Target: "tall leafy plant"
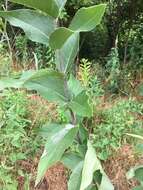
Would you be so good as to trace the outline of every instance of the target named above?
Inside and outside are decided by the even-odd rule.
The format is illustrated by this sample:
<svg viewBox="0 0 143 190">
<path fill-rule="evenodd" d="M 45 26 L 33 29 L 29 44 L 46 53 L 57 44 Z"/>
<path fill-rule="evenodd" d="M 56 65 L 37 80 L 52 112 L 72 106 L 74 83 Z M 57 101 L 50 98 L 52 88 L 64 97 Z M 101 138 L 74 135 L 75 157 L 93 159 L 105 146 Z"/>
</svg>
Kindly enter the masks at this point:
<svg viewBox="0 0 143 190">
<path fill-rule="evenodd" d="M 37 185 L 43 178 L 47 169 L 59 161 L 63 162 L 72 172 L 68 184 L 68 190 L 90 190 L 95 189 L 110 190 L 114 189 L 108 178 L 104 172 L 93 148 L 90 141 L 86 129 L 80 126 L 80 123 L 84 117 L 92 117 L 92 110 L 85 90 L 80 83 L 72 74 L 73 64 L 79 50 L 79 44 L 80 32 L 87 32 L 95 28 L 100 23 L 105 11 L 106 5 L 102 4 L 85 8 L 81 8 L 75 15 L 68 28 L 58 26 L 58 18 L 67 0 L 12 0 L 10 1 L 24 5 L 29 9 L 24 9 L 9 11 L 0 11 L 0 16 L 9 21 L 14 26 L 22 28 L 29 39 L 33 41 L 48 45 L 55 51 L 55 58 L 56 70 L 50 70 L 28 71 L 24 73 L 19 80 L 13 79 L 6 79 L 0 82 L 0 88 L 13 87 L 18 88 L 23 87 L 32 90 L 36 90 L 41 96 L 50 101 L 56 102 L 68 112 L 70 116 L 68 122 L 63 124 L 53 123 L 43 127 L 42 132 L 47 140 L 44 151 L 39 162 L 36 184 Z M 71 151 L 70 147 L 74 144 L 78 147 L 76 151 Z"/>
</svg>

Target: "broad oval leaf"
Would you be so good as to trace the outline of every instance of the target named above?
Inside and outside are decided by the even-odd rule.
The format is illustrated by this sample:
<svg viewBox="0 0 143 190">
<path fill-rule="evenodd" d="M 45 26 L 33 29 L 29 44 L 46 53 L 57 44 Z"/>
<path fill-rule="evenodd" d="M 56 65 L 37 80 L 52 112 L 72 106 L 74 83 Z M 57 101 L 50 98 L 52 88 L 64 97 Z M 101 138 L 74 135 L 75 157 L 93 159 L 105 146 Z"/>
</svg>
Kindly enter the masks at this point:
<svg viewBox="0 0 143 190">
<path fill-rule="evenodd" d="M 74 110 L 75 113 L 80 116 L 87 117 L 91 117 L 92 115 L 92 111 L 91 107 L 88 102 L 88 96 L 87 96 L 85 91 L 82 91 L 82 92 L 72 99 L 73 100 L 69 103 L 69 107 L 73 110 Z"/>
<path fill-rule="evenodd" d="M 43 70 L 36 72 L 34 75 L 24 82 L 24 87 L 30 90 L 36 90 L 41 96 L 50 101 L 55 101 L 60 103 L 64 103 L 68 101 L 68 98 L 65 91 L 65 85 L 64 78 L 63 74 L 59 73 L 55 71 Z"/>
<path fill-rule="evenodd" d="M 55 164 L 56 162 L 60 161 L 62 156 L 67 148 L 71 145 L 77 133 L 78 129 L 79 128 L 72 126 L 74 125 L 68 124 L 63 128 L 63 129 L 59 131 L 52 135 L 48 141 L 45 146 L 45 149 L 42 156 L 41 157 L 38 167 L 38 172 L 36 181 L 36 185 L 40 182 L 48 168 Z"/>
<path fill-rule="evenodd" d="M 41 10 L 41 11 L 46 13 L 51 16 L 56 18 L 58 16 L 60 11 L 64 6 L 66 2 L 66 0 L 11 0 L 9 1 L 24 5 L 28 7 L 30 7 Z"/>
<path fill-rule="evenodd" d="M 49 39 L 49 37 L 54 30 L 55 28 L 54 20 L 52 17 L 46 16 L 37 12 L 32 10 L 22 9 L 21 10 L 7 11 L 0 11 L 0 16 L 4 18 L 10 22 L 13 26 L 19 27 L 23 29 L 29 39 L 35 42 L 37 42 L 48 45 Z"/>
<path fill-rule="evenodd" d="M 81 93 L 84 89 L 81 84 L 79 80 L 78 80 L 71 74 L 67 84 L 68 84 L 68 88 L 72 95 L 75 96 L 76 96 Z"/>
<path fill-rule="evenodd" d="M 68 39 L 74 32 L 71 30 L 64 27 L 61 27 L 57 29 L 51 34 L 49 44 L 51 47 L 52 48 L 55 50 L 58 49 L 60 49 Z"/>
<path fill-rule="evenodd" d="M 58 68 L 60 72 L 65 73 L 69 71 L 73 64 L 79 50 L 79 33 L 76 33 L 76 32 L 72 34 L 67 40 L 62 47 L 62 48 L 56 51 L 56 62 L 57 68 Z"/>
<path fill-rule="evenodd" d="M 89 31 L 93 29 L 99 24 L 100 24 L 102 18 L 104 14 L 106 6 L 106 4 L 99 4 L 101 5 L 97 5 L 86 8 L 81 8 L 75 15 L 71 23 L 69 28 L 74 31 L 82 32 L 87 31 Z"/>
</svg>

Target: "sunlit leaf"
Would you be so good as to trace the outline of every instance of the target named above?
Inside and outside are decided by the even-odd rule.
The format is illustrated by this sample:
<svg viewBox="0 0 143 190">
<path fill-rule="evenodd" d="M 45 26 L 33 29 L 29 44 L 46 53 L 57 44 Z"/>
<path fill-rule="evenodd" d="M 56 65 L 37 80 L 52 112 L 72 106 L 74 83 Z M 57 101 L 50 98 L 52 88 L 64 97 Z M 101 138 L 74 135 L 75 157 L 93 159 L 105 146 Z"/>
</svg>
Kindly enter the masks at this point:
<svg viewBox="0 0 143 190">
<path fill-rule="evenodd" d="M 97 5 L 86 8 L 81 8 L 75 15 L 71 23 L 69 28 L 74 31 L 82 32 L 87 31 L 89 31 L 93 29 L 98 25 L 99 25 L 105 12 L 106 4 L 99 4 L 101 5 Z"/>
<path fill-rule="evenodd" d="M 36 185 L 40 182 L 48 168 L 55 164 L 57 162 L 61 160 L 62 155 L 63 155 L 65 150 L 72 144 L 75 137 L 77 133 L 78 129 L 79 128 L 72 126 L 74 125 L 69 124 L 64 127 L 66 128 L 64 128 L 51 136 L 51 137 L 46 144 L 45 149 L 42 156 L 41 157 L 38 167 L 38 172 L 36 181 Z"/>
</svg>

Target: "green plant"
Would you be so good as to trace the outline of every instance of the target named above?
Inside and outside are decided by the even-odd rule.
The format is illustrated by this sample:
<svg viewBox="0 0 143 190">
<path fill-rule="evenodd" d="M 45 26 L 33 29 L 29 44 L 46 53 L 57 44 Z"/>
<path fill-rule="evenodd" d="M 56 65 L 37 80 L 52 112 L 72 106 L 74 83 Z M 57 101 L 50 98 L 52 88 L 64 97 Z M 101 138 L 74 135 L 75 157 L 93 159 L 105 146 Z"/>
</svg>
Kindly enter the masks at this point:
<svg viewBox="0 0 143 190">
<path fill-rule="evenodd" d="M 119 81 L 120 71 L 121 73 L 120 68 L 120 62 L 119 57 L 118 50 L 117 48 L 113 48 L 112 47 L 111 52 L 108 57 L 106 67 L 106 72 L 107 76 L 106 83 L 107 87 L 106 88 L 112 92 L 118 92 L 119 88 Z"/>
<path fill-rule="evenodd" d="M 21 86 L 30 90 L 36 90 L 41 96 L 50 101 L 56 102 L 70 114 L 70 118 L 68 123 L 59 124 L 61 123 L 48 124 L 45 128 L 45 136 L 47 133 L 47 140 L 44 151 L 39 162 L 36 185 L 42 180 L 47 169 L 59 161 L 62 161 L 72 172 L 68 185 L 68 189 L 79 190 L 92 189 L 92 186 L 97 189 L 114 189 L 106 174 L 105 174 L 97 157 L 94 149 L 89 141 L 84 129 L 80 130 L 80 124 L 84 117 L 92 117 L 92 110 L 89 104 L 88 99 L 89 99 L 85 89 L 81 85 L 79 81 L 71 74 L 71 70 L 79 48 L 79 42 L 80 32 L 86 32 L 95 28 L 100 22 L 105 11 L 106 5 L 104 4 L 99 5 L 86 8 L 81 8 L 75 15 L 69 27 L 70 28 L 58 27 L 57 20 L 67 0 L 62 1 L 58 0 L 52 0 L 48 3 L 47 0 L 40 2 L 37 0 L 11 0 L 14 2 L 21 4 L 40 10 L 39 12 L 29 9 L 20 10 L 5 12 L 0 12 L 0 15 L 9 21 L 12 25 L 21 27 L 29 38 L 34 41 L 47 45 L 49 44 L 51 48 L 55 50 L 55 54 L 56 70 L 43 70 L 28 72 L 24 73 L 19 80 L 14 80 L 0 81 L 2 82 L 1 86 L 6 87 L 14 86 L 15 87 L 21 87 Z M 73 142 L 75 144 L 80 148 L 79 152 L 72 153 L 70 148 Z M 101 179 L 97 180 L 96 175 L 101 174 Z M 82 151 L 81 155 L 77 154 Z M 85 147 L 83 151 L 81 147 Z M 96 180 L 93 180 L 94 175 Z"/>
<path fill-rule="evenodd" d="M 127 172 L 126 176 L 128 180 L 135 179 L 140 183 L 140 185 L 132 189 L 133 190 L 141 190 L 143 187 L 143 166 L 141 165 L 133 167 Z M 143 137 L 139 135 L 131 134 L 126 134 L 129 136 L 140 140 L 143 141 Z"/>
<path fill-rule="evenodd" d="M 105 110 L 101 111 L 97 110 L 95 114 L 99 121 L 95 126 L 93 126 L 92 140 L 93 144 L 97 151 L 98 155 L 100 159 L 105 160 L 117 149 L 120 148 L 123 143 L 133 143 L 132 139 L 125 137 L 126 132 L 127 133 L 133 133 L 140 134 L 142 131 L 142 123 L 140 120 L 136 120 L 135 116 L 139 114 L 143 115 L 143 106 L 137 102 L 131 99 L 129 100 L 120 100 L 114 105 L 110 104 L 108 109 L 108 106 Z"/>
<path fill-rule="evenodd" d="M 23 91 L 6 90 L 2 93 L 0 105 L 0 153 L 1 157 L 0 158 L 0 187 L 4 190 L 15 190 L 18 188 L 18 184 L 17 177 L 23 173 L 24 178 L 27 172 L 23 170 L 18 162 L 28 159 L 33 159 L 35 155 L 39 148 L 39 139 L 40 138 L 36 137 L 36 133 L 31 127 L 30 112 L 27 108 L 29 103 L 25 92 Z"/>
</svg>

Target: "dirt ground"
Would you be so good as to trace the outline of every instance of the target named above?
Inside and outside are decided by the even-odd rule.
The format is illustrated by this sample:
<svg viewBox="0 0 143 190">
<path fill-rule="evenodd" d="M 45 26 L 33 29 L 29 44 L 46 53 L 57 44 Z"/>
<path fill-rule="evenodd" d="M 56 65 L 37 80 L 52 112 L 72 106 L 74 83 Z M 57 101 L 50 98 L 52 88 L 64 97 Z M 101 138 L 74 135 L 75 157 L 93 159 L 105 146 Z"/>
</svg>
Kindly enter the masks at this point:
<svg viewBox="0 0 143 190">
<path fill-rule="evenodd" d="M 116 152 L 115 156 L 114 156 L 111 158 L 104 164 L 105 170 L 107 174 L 111 180 L 115 188 L 115 190 L 130 190 L 137 185 L 138 185 L 136 181 L 135 180 L 127 181 L 126 174 L 130 169 L 132 167 L 136 166 L 140 164 L 143 164 L 143 157 L 138 158 L 138 157 L 134 155 L 133 150 L 133 149 L 130 145 L 126 145 L 124 146 Z"/>
</svg>

